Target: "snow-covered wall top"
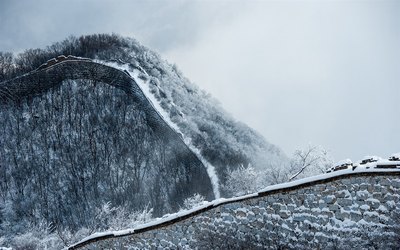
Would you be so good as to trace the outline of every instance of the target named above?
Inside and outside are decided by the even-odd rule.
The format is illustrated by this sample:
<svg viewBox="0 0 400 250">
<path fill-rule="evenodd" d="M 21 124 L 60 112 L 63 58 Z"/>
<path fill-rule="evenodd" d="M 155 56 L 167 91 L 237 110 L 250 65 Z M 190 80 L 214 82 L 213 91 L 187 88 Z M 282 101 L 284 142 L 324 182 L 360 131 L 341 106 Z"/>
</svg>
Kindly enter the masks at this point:
<svg viewBox="0 0 400 250">
<path fill-rule="evenodd" d="M 389 248 L 398 246 L 400 238 L 400 169 L 357 169 L 353 170 L 344 170 L 287 183 L 271 186 L 258 193 L 241 197 L 229 199 L 220 199 L 203 205 L 190 211 L 174 214 L 139 227 L 122 231 L 98 233 L 70 247 L 70 249 L 116 249 L 129 246 L 139 249 L 144 249 L 160 247 L 185 249 L 202 248 L 234 247 L 258 248 L 265 246 L 283 246 L 290 249 L 321 246 L 345 248 L 353 247 L 360 248 L 378 247 Z"/>
</svg>

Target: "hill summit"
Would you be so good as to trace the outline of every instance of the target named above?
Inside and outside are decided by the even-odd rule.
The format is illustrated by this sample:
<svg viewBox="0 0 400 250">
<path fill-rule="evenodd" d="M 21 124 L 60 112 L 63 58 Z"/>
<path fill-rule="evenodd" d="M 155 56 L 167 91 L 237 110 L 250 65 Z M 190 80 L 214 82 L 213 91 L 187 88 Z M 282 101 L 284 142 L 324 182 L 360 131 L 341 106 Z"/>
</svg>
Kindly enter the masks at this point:
<svg viewBox="0 0 400 250">
<path fill-rule="evenodd" d="M 288 160 L 279 148 L 269 143 L 259 134 L 227 113 L 216 100 L 193 84 L 174 66 L 165 61 L 156 53 L 139 44 L 136 40 L 115 35 L 99 34 L 79 37 L 72 37 L 42 49 L 30 49 L 16 56 L 10 53 L 0 52 L 0 122 L 3 126 L 0 133 L 0 145 L 1 231 L 5 234 L 19 233 L 30 225 L 36 225 L 44 221 L 54 230 L 68 229 L 77 231 L 82 227 L 95 227 L 100 208 L 107 204 L 129 211 L 149 209 L 157 216 L 176 211 L 182 206 L 185 199 L 198 192 L 208 200 L 227 195 L 223 187 L 226 172 L 239 167 L 251 165 L 256 168 L 271 169 L 276 162 Z"/>
</svg>

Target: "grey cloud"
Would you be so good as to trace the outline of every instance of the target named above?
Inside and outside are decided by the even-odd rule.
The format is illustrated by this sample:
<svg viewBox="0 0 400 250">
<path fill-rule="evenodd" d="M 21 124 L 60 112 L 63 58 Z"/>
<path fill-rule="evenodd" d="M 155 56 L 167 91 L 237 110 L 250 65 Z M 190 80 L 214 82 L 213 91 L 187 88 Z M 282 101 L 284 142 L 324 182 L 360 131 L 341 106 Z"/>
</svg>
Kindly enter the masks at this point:
<svg viewBox="0 0 400 250">
<path fill-rule="evenodd" d="M 269 141 L 281 146 L 289 155 L 293 150 L 306 146 L 309 142 L 319 144 L 330 150 L 336 159 L 347 158 L 357 159 L 367 154 L 387 155 L 400 150 L 400 133 L 397 132 L 400 122 L 398 97 L 400 93 L 400 73 L 398 69 L 400 54 L 400 3 L 396 1 L 349 1 L 345 2 L 321 1 L 266 2 L 260 1 L 148 1 L 75 0 L 69 1 L 31 0 L 18 1 L 4 0 L 0 2 L 0 50 L 19 51 L 28 48 L 45 46 L 68 36 L 101 32 L 114 32 L 134 37 L 178 65 L 185 75 L 218 98 L 226 109 L 236 117 L 260 131 Z"/>
<path fill-rule="evenodd" d="M 400 133 L 397 132 L 400 121 L 398 96 L 400 92 L 400 73 L 397 69 L 400 52 L 399 19 L 394 9 L 400 10 L 400 5 L 395 2 L 302 2 L 268 3 L 252 2 L 249 9 L 227 26 L 217 27 L 193 47 L 183 51 L 178 49 L 167 54 L 170 59 L 177 62 L 186 74 L 213 94 L 238 118 L 245 121 L 264 134 L 266 138 L 281 146 L 289 153 L 310 143 L 319 144 L 330 150 L 336 159 L 349 158 L 356 160 L 368 154 L 376 154 L 384 156 L 400 150 Z"/>
<path fill-rule="evenodd" d="M 135 37 L 146 45 L 161 52 L 174 48 L 184 46 L 193 42 L 211 23 L 232 14 L 229 5 L 222 14 L 217 14 L 221 6 L 227 6 L 224 2 L 210 5 L 210 2 L 177 1 L 134 1 L 88 0 L 84 1 L 76 0 L 61 0 L 57 1 L 43 0 L 34 1 L 26 0 L 16 1 L 4 0 L 0 7 L 1 33 L 0 46 L 1 50 L 14 51 L 20 51 L 28 48 L 45 46 L 52 42 L 60 40 L 71 34 L 75 35 L 88 34 L 98 32 L 112 32 Z"/>
</svg>

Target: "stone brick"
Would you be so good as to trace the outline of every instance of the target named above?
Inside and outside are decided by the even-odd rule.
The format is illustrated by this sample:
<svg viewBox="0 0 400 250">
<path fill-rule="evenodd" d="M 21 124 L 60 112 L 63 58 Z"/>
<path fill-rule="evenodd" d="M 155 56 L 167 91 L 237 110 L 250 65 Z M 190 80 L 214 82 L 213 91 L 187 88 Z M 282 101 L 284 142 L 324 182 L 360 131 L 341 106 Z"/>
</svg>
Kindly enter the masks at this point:
<svg viewBox="0 0 400 250">
<path fill-rule="evenodd" d="M 323 198 L 326 204 L 331 204 L 335 203 L 336 199 L 337 198 L 333 195 L 329 195 Z"/>
<path fill-rule="evenodd" d="M 338 205 L 336 204 L 332 204 L 327 207 L 330 209 L 330 210 L 335 212 L 336 211 L 340 209 Z"/>
<path fill-rule="evenodd" d="M 342 178 L 341 183 L 345 185 L 350 185 L 352 183 L 352 179 L 348 178 L 347 179 L 343 179 Z"/>
<path fill-rule="evenodd" d="M 273 196 L 269 196 L 267 200 L 269 204 L 270 202 L 271 204 L 275 202 L 276 202 L 276 198 Z"/>
<path fill-rule="evenodd" d="M 297 199 L 295 201 L 295 205 L 298 207 L 302 205 L 303 205 L 304 201 L 304 197 L 302 195 L 301 197 L 297 197 Z"/>
<path fill-rule="evenodd" d="M 366 204 L 364 204 L 359 207 L 359 208 L 362 212 L 370 210 L 370 206 Z"/>
<path fill-rule="evenodd" d="M 335 217 L 338 219 L 344 221 L 342 220 L 346 219 L 350 218 L 350 213 L 347 213 L 342 211 L 338 211 L 335 213 Z"/>
<path fill-rule="evenodd" d="M 283 219 L 285 219 L 289 218 L 290 214 L 290 213 L 291 212 L 282 210 L 279 212 L 279 216 Z"/>
<path fill-rule="evenodd" d="M 346 190 L 344 191 L 340 191 L 335 194 L 336 197 L 339 198 L 343 198 L 347 197 L 346 198 L 350 196 L 348 191 Z"/>
<path fill-rule="evenodd" d="M 368 214 L 369 215 L 364 214 L 363 217 L 364 220 L 368 222 L 378 223 L 379 221 L 379 217 L 375 216 L 372 216 Z"/>
<path fill-rule="evenodd" d="M 305 197 L 308 201 L 310 201 L 314 200 L 316 196 L 313 194 L 306 194 Z"/>
<path fill-rule="evenodd" d="M 320 192 L 321 191 L 327 190 L 326 189 L 326 185 L 325 184 L 321 184 L 316 186 L 316 190 Z"/>
<path fill-rule="evenodd" d="M 250 211 L 253 211 L 253 213 L 258 214 L 260 213 L 260 211 L 259 207 L 254 207 L 250 209 L 252 210 Z"/>
<path fill-rule="evenodd" d="M 368 186 L 370 186 L 370 185 L 363 182 L 364 183 L 361 183 L 359 187 L 360 187 L 360 190 L 367 190 Z"/>
<path fill-rule="evenodd" d="M 272 206 L 272 208 L 276 211 L 284 210 L 286 207 L 283 205 L 279 203 L 273 203 Z"/>
<path fill-rule="evenodd" d="M 367 203 L 372 209 L 376 209 L 380 206 L 380 202 L 378 200 L 374 199 L 369 199 L 368 198 Z"/>
<path fill-rule="evenodd" d="M 288 203 L 287 208 L 290 212 L 293 212 L 295 210 L 296 206 L 293 204 L 289 204 Z"/>
<path fill-rule="evenodd" d="M 391 186 L 397 189 L 399 189 L 400 187 L 400 180 L 394 180 L 391 182 Z"/>
<path fill-rule="evenodd" d="M 374 192 L 372 195 L 373 198 L 379 200 L 381 202 L 385 201 L 384 200 L 383 197 L 384 193 L 383 195 L 382 192 Z"/>
<path fill-rule="evenodd" d="M 351 203 L 353 203 L 351 199 L 343 198 L 338 198 L 337 200 L 337 204 L 339 204 L 341 206 L 349 206 L 353 204 Z"/>
<path fill-rule="evenodd" d="M 380 180 L 380 184 L 383 186 L 390 186 L 391 185 L 391 181 L 389 179 L 383 178 Z"/>
<path fill-rule="evenodd" d="M 240 210 L 235 212 L 235 216 L 238 218 L 239 217 L 245 217 L 248 215 L 246 213 Z"/>
<path fill-rule="evenodd" d="M 266 204 L 265 200 L 260 200 L 259 202 L 259 206 L 262 207 L 264 207 L 265 209 L 266 205 Z"/>
<path fill-rule="evenodd" d="M 293 217 L 293 221 L 300 222 L 302 222 L 306 220 L 308 218 L 303 215 L 294 215 Z"/>
</svg>

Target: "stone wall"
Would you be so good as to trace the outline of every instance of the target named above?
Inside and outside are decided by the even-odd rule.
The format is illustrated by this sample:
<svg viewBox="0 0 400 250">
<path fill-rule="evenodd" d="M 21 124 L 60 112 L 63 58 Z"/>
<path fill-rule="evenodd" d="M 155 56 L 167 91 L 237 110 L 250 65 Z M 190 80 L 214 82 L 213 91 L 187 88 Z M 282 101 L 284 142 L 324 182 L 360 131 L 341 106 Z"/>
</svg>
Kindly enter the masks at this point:
<svg viewBox="0 0 400 250">
<path fill-rule="evenodd" d="M 69 60 L 57 64 L 47 68 L 31 72 L 16 78 L 0 83 L 0 104 L 6 104 L 16 102 L 26 97 L 38 95 L 60 85 L 64 80 L 86 79 L 105 83 L 125 91 L 137 105 L 138 107 L 146 113 L 146 117 L 150 126 L 161 135 L 167 135 L 176 134 L 168 125 L 154 108 L 133 78 L 122 71 L 112 67 L 86 60 Z"/>
<path fill-rule="evenodd" d="M 388 172 L 382 171 L 369 172 L 346 172 L 340 175 L 334 173 L 323 179 L 298 182 L 298 184 L 258 193 L 253 197 L 244 197 L 237 200 L 227 200 L 162 223 L 139 229 L 125 234 L 107 234 L 84 241 L 70 248 L 97 249 L 243 249 L 287 248 L 291 249 L 318 248 L 325 247 L 329 249 L 371 248 L 392 249 L 400 247 L 400 176 L 399 169 Z"/>
</svg>

